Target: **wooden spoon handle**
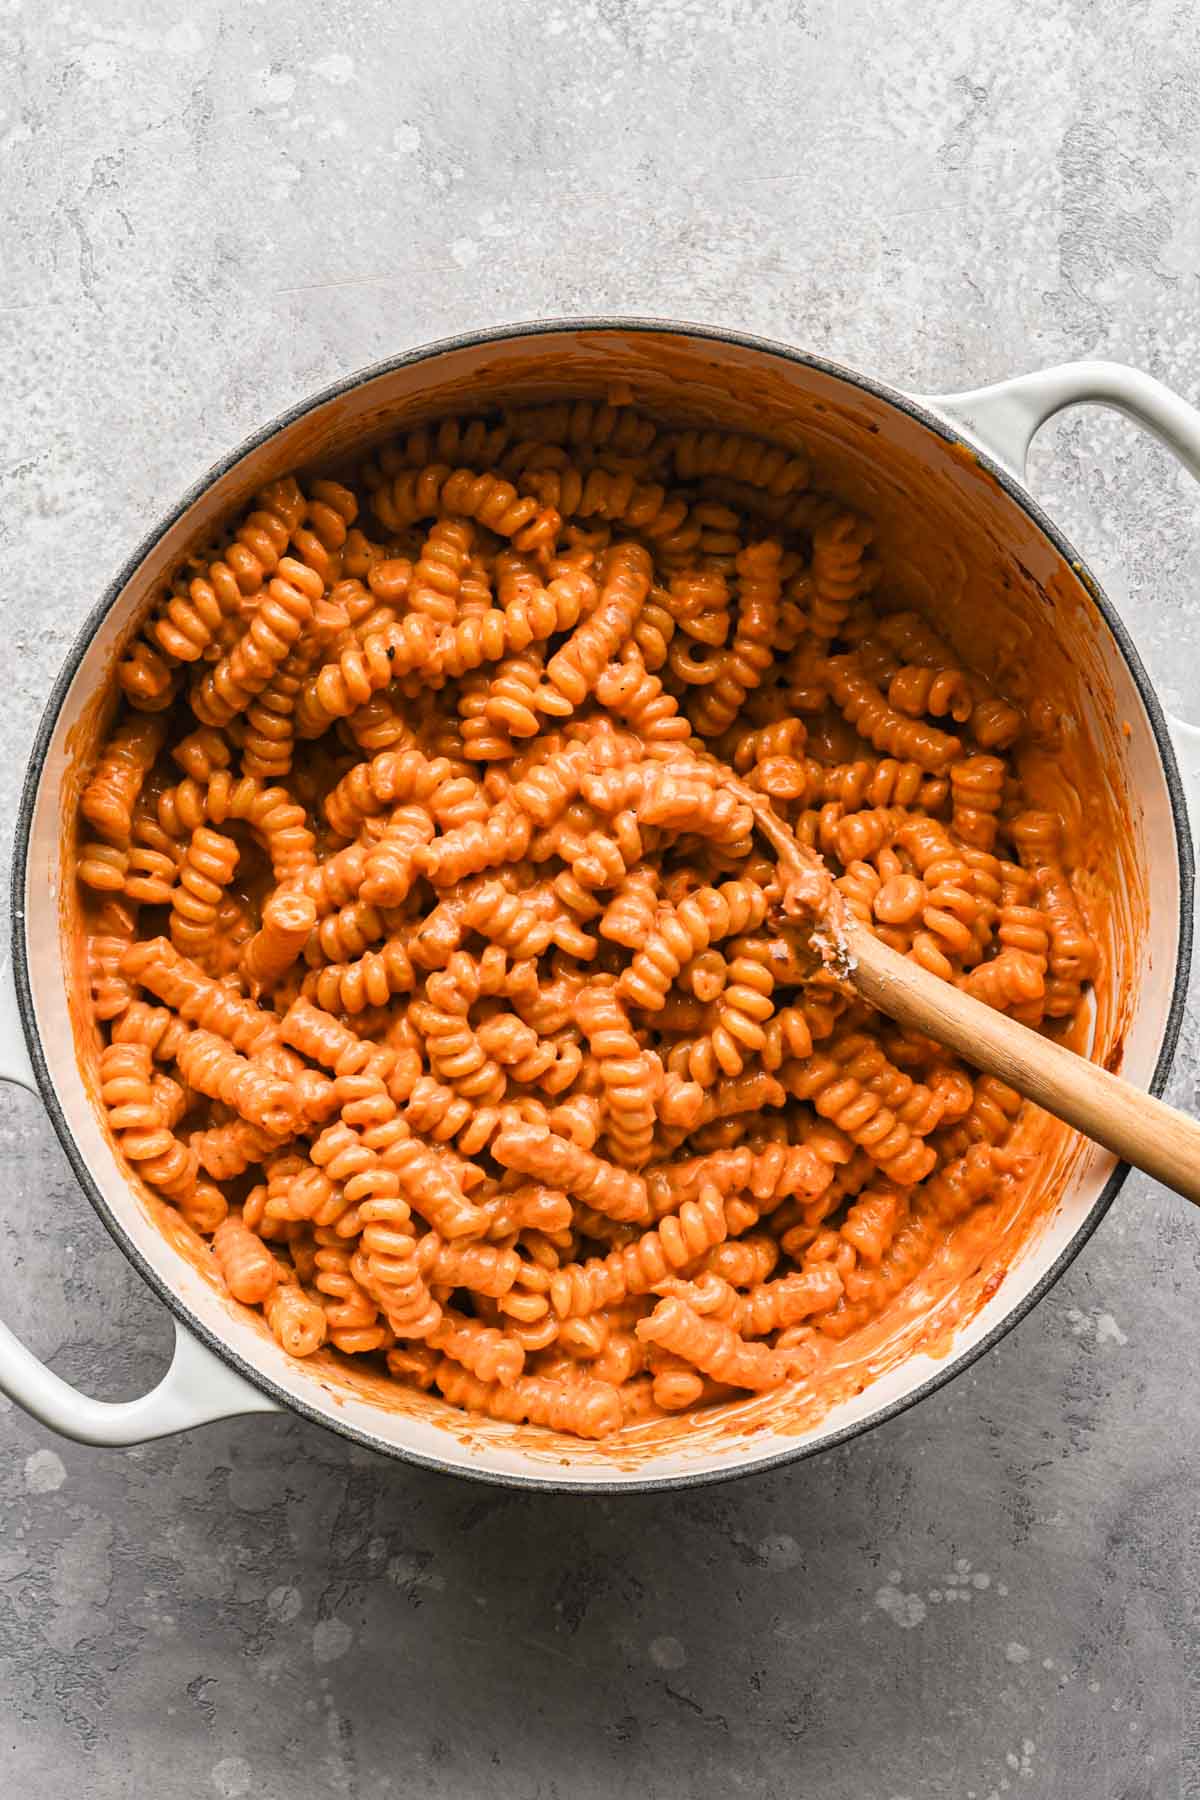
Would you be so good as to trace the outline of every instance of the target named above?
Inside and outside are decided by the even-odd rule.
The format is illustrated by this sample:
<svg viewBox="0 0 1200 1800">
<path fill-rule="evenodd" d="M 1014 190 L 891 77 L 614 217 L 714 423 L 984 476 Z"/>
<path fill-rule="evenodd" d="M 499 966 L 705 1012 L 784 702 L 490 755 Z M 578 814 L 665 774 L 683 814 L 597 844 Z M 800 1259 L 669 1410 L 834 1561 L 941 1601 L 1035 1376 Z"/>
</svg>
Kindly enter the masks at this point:
<svg viewBox="0 0 1200 1800">
<path fill-rule="evenodd" d="M 996 1076 L 1027 1098 L 1192 1201 L 1200 1205 L 1200 1123 L 944 981 L 879 941 L 858 920 L 845 920 L 846 934 L 856 965 L 850 979 L 863 998 L 895 1021 L 939 1040 L 982 1071 Z"/>
</svg>

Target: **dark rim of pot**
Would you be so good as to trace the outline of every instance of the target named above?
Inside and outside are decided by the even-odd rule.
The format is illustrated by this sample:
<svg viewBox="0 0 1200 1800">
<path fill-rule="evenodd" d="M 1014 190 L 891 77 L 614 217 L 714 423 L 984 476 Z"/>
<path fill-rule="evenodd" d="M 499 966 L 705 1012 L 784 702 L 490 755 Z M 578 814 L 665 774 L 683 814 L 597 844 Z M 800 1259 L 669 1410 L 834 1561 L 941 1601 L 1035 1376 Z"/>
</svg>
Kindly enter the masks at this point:
<svg viewBox="0 0 1200 1800">
<path fill-rule="evenodd" d="M 1014 475 L 944 418 L 901 391 L 839 363 L 748 334 L 668 319 L 586 317 L 531 321 L 455 335 L 358 370 L 288 409 L 212 466 L 133 550 L 83 624 L 50 693 L 33 745 L 18 814 L 12 870 L 13 964 L 19 1011 L 36 1079 L 50 1119 L 81 1186 L 109 1233 L 145 1281 L 189 1332 L 280 1407 L 390 1457 L 437 1472 L 513 1488 L 583 1494 L 642 1492 L 713 1484 L 760 1474 L 838 1447 L 904 1413 L 981 1358 L 1026 1316 L 1062 1275 L 1102 1221 L 1130 1170 L 1119 1164 L 1070 1241 L 1026 1295 L 978 1342 L 950 1357 L 934 1374 L 866 1418 L 811 1441 L 715 1470 L 614 1480 L 601 1475 L 567 1483 L 549 1473 L 515 1474 L 464 1466 L 393 1444 L 336 1418 L 281 1388 L 208 1328 L 144 1258 L 108 1205 L 66 1122 L 43 1054 L 30 987 L 25 911 L 28 847 L 37 791 L 60 709 L 91 640 L 136 571 L 166 533 L 220 477 L 283 429 L 348 392 L 394 372 L 455 352 L 494 343 L 582 332 L 680 336 L 730 345 L 818 371 L 887 402 L 949 444 L 965 446 L 1080 576 L 1120 651 L 1144 704 L 1161 761 L 1171 803 L 1180 873 L 1181 903 L 1174 988 L 1150 1090 L 1160 1095 L 1167 1081 L 1182 1022 L 1191 959 L 1194 861 L 1184 792 L 1163 710 L 1123 621 L 1083 559 Z"/>
</svg>

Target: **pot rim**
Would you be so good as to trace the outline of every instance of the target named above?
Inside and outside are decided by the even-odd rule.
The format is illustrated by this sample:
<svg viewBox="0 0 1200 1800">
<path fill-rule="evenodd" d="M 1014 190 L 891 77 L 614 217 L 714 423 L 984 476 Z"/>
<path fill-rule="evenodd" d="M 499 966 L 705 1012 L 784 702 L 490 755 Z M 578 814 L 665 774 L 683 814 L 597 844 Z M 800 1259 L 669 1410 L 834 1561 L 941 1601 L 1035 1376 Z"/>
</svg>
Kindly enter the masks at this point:
<svg viewBox="0 0 1200 1800">
<path fill-rule="evenodd" d="M 547 1472 L 510 1473 L 458 1465 L 384 1440 L 285 1390 L 208 1327 L 141 1253 L 100 1190 L 59 1105 L 37 1026 L 29 972 L 25 891 L 32 819 L 49 749 L 65 698 L 91 641 L 136 572 L 164 536 L 215 483 L 252 452 L 309 413 L 376 379 L 454 352 L 492 344 L 582 332 L 682 336 L 734 346 L 826 374 L 892 405 L 948 444 L 966 447 L 1081 578 L 1123 657 L 1146 711 L 1167 786 L 1179 864 L 1180 913 L 1174 984 L 1149 1092 L 1160 1095 L 1167 1081 L 1182 1024 L 1192 953 L 1195 864 L 1184 791 L 1163 708 L 1122 618 L 1088 565 L 1019 479 L 971 435 L 923 401 L 841 363 L 760 336 L 670 318 L 585 316 L 577 318 L 542 318 L 454 334 L 355 370 L 281 412 L 213 464 L 139 541 L 87 615 L 54 681 L 34 738 L 17 813 L 11 876 L 12 960 L 19 1015 L 42 1102 L 80 1186 L 105 1228 L 143 1280 L 191 1334 L 283 1409 L 395 1460 L 444 1474 L 506 1487 L 578 1494 L 648 1492 L 721 1483 L 759 1474 L 830 1451 L 899 1416 L 978 1361 L 1028 1315 L 1072 1263 L 1104 1218 L 1130 1171 L 1119 1162 L 1068 1243 L 1035 1283 L 978 1342 L 948 1357 L 933 1374 L 868 1416 L 820 1438 L 723 1467 L 673 1474 L 564 1481 Z"/>
</svg>

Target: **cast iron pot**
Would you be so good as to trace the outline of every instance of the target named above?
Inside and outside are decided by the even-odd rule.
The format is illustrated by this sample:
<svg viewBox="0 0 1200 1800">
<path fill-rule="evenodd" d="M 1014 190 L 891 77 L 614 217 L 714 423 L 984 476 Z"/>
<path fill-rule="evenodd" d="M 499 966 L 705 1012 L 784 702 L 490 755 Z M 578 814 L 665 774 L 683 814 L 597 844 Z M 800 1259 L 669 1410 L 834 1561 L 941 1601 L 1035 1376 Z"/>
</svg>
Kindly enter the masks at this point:
<svg viewBox="0 0 1200 1800">
<path fill-rule="evenodd" d="M 274 476 L 440 414 L 632 384 L 639 402 L 672 421 L 747 430 L 807 446 L 833 490 L 860 501 L 879 525 L 891 578 L 936 612 L 983 569 L 1005 597 L 994 614 L 1029 636 L 1029 655 L 1059 660 L 1069 673 L 1081 728 L 1102 738 L 1116 807 L 1127 816 L 1125 877 L 1140 897 L 1108 952 L 1125 1005 L 1097 1022 L 1098 1041 L 1120 1035 L 1123 1074 L 1158 1093 L 1165 1082 L 1180 1026 L 1191 948 L 1193 856 L 1180 772 L 1200 777 L 1200 732 L 1167 719 L 1115 608 L 1020 479 L 1032 434 L 1061 408 L 1085 402 L 1114 406 L 1153 431 L 1200 474 L 1200 414 L 1149 377 L 1117 365 L 1086 361 L 947 398 L 920 400 L 851 370 L 777 344 L 713 329 L 651 321 L 595 319 L 514 326 L 435 343 L 352 376 L 286 413 L 214 467 L 135 551 L 86 621 L 50 696 L 31 756 L 15 835 L 11 969 L 0 994 L 0 1075 L 40 1094 L 81 1186 L 118 1245 L 175 1316 L 176 1352 L 165 1378 L 143 1399 L 114 1405 L 86 1397 L 56 1377 L 0 1325 L 0 1388 L 56 1431 L 90 1444 L 130 1444 L 236 1414 L 292 1410 L 400 1460 L 496 1483 L 600 1492 L 702 1483 L 771 1467 L 845 1441 L 911 1405 L 970 1364 L 1031 1308 L 1069 1264 L 1113 1202 L 1126 1172 L 1105 1153 L 1076 1141 L 1055 1170 L 1055 1199 L 999 1284 L 932 1355 L 919 1348 L 890 1360 L 874 1380 L 807 1425 L 761 1402 L 754 1430 L 702 1416 L 644 1446 L 590 1445 L 467 1417 L 426 1396 L 388 1398 L 385 1384 L 287 1357 L 247 1311 L 237 1308 L 161 1226 L 152 1200 L 119 1166 L 94 1089 L 81 1073 L 70 1019 L 76 959 L 69 956 L 67 830 L 83 769 L 106 720 L 95 702 L 164 574 Z"/>
</svg>

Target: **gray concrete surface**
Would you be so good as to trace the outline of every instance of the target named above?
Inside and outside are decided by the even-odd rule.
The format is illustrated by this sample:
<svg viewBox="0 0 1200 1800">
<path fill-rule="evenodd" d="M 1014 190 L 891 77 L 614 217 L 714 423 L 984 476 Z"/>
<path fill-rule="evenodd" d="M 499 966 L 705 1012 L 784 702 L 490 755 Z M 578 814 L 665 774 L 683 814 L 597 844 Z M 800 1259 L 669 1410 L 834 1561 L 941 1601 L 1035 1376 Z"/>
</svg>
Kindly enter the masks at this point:
<svg viewBox="0 0 1200 1800">
<path fill-rule="evenodd" d="M 931 0 L 895 7 L 878 0 L 482 0 L 151 4 L 11 1 L 0 10 L 0 605 L 8 654 L 0 721 L 0 818 L 8 822 L 41 703 L 76 626 L 125 550 L 212 458 L 298 395 L 383 354 L 467 326 L 546 313 L 620 310 L 731 322 L 856 362 L 932 392 L 1086 353 L 1137 361 L 1194 397 L 1200 389 L 1200 21 L 1185 0 Z M 99 1453 L 56 1440 L 11 1408 L 0 1415 L 0 1795 L 33 1797 L 538 1796 L 823 1796 L 825 1800 L 990 1800 L 1002 1794 L 1129 1800 L 1200 1793 L 1197 1667 L 1200 1223 L 1183 1203 L 1136 1179 L 1085 1254 L 1037 1313 L 965 1379 L 863 1442 L 793 1471 L 706 1493 L 606 1502 L 513 1496 L 403 1471 L 300 1423 L 242 1421 L 132 1453 Z M 0 1314 L 64 1374 L 110 1397 L 138 1393 L 164 1363 L 168 1325 L 87 1209 L 35 1103 L 0 1095 Z M 1118 419 L 1075 415 L 1038 443 L 1034 483 L 1109 580 L 1166 700 L 1200 723 L 1197 493 L 1163 453 Z M 1199 1044 L 1189 1028 L 1172 1092 L 1195 1102 Z"/>
</svg>

